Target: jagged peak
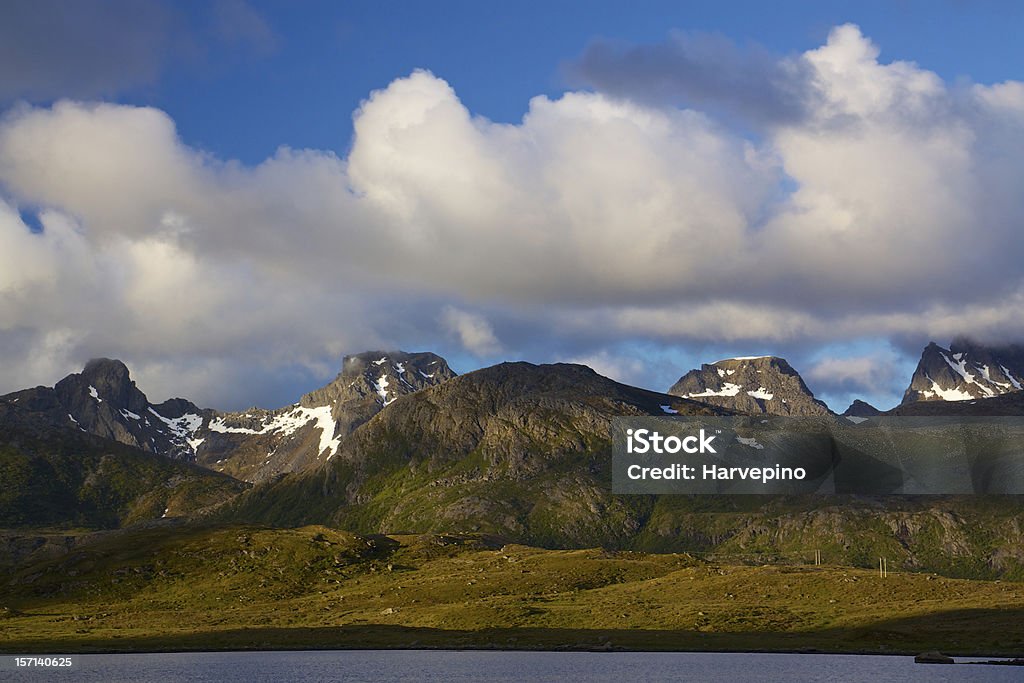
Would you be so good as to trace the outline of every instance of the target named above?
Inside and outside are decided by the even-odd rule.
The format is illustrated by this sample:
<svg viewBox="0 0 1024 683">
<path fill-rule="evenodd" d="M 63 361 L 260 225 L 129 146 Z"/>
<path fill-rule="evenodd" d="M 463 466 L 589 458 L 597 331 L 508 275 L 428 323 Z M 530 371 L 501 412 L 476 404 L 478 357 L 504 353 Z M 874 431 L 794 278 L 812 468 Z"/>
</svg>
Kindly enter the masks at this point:
<svg viewBox="0 0 1024 683">
<path fill-rule="evenodd" d="M 933 341 L 924 348 L 910 384 L 904 394 L 903 405 L 919 401 L 957 401 L 985 399 L 1021 389 L 1024 376 L 1024 347 L 1016 344 L 1005 344 L 998 346 L 987 345 L 962 335 L 955 338 L 947 350 Z"/>
</svg>

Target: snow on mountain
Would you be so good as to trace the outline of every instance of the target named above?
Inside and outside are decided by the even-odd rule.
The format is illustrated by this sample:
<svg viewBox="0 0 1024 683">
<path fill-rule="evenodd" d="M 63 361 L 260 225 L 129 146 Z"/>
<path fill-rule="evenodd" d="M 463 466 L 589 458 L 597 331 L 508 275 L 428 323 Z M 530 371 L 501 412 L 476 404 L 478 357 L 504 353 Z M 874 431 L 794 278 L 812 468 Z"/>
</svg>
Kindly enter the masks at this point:
<svg viewBox="0 0 1024 683">
<path fill-rule="evenodd" d="M 669 390 L 669 394 L 751 414 L 798 415 L 823 415 L 829 412 L 826 405 L 816 399 L 796 371 L 782 358 L 771 356 L 753 356 L 724 359 L 711 364 L 705 364 L 681 377 Z"/>
<path fill-rule="evenodd" d="M 1024 347 L 1016 346 L 990 347 L 959 338 L 947 349 L 932 342 L 925 348 L 902 402 L 906 404 L 921 401 L 965 401 L 990 398 L 1021 390 L 1024 376 Z"/>
</svg>

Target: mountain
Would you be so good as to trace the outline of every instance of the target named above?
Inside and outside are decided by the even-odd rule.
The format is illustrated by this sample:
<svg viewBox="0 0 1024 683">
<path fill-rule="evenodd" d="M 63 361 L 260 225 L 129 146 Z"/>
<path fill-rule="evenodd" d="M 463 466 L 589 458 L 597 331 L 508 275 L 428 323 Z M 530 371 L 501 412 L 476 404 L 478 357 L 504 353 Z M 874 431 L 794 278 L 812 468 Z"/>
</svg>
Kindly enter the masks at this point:
<svg viewBox="0 0 1024 683">
<path fill-rule="evenodd" d="M 185 460 L 193 460 L 195 453 L 195 433 L 213 412 L 200 409 L 186 399 L 174 398 L 159 404 L 152 404 L 131 378 L 127 367 L 120 360 L 90 359 L 82 372 L 65 377 L 52 388 L 38 387 L 9 394 L 0 399 L 36 415 L 57 427 L 72 426 L 84 432 L 115 441 L 149 452 Z"/>
<path fill-rule="evenodd" d="M 951 401 L 933 400 L 920 401 L 902 404 L 885 413 L 886 415 L 923 417 L 927 416 L 942 417 L 953 416 L 998 417 L 1024 416 L 1024 391 L 1015 391 L 985 399 Z"/>
<path fill-rule="evenodd" d="M 326 523 L 355 531 L 484 532 L 544 545 L 564 546 L 627 543 L 641 526 L 649 497 L 611 495 L 610 421 L 613 416 L 729 414 L 725 409 L 620 384 L 577 364 L 534 365 L 521 362 L 488 367 L 399 398 L 341 442 L 337 456 L 317 469 L 292 475 L 253 490 L 224 511 L 231 520 L 283 525 Z"/>
<path fill-rule="evenodd" d="M 81 431 L 172 458 L 191 461 L 242 480 L 255 482 L 300 469 L 332 457 L 341 439 L 398 397 L 444 381 L 455 375 L 443 358 L 434 354 L 373 351 L 345 357 L 341 372 L 333 382 L 302 397 L 295 405 L 273 410 L 254 408 L 240 412 L 222 412 L 199 408 L 188 400 L 177 398 L 153 405 L 130 377 L 129 369 L 120 360 L 96 359 L 89 361 L 82 372 L 65 377 L 53 387 L 38 387 L 9 394 L 0 398 L 35 414 L 55 427 L 73 426 Z"/>
<path fill-rule="evenodd" d="M 815 398 L 798 373 L 785 359 L 773 356 L 727 358 L 712 364 L 706 364 L 685 374 L 668 390 L 669 394 L 726 408 L 745 414 L 794 415 L 806 416 L 831 414 L 828 407 Z"/>
<path fill-rule="evenodd" d="M 192 464 L 171 459 L 86 432 L 65 416 L 65 424 L 55 424 L 48 412 L 19 406 L 30 399 L 46 400 L 46 392 L 20 393 L 12 400 L 0 399 L 0 521 L 0 527 L 49 526 L 65 527 L 113 528 L 150 520 L 194 514 L 224 502 L 244 489 L 243 483 Z M 108 393 L 111 386 L 93 384 L 99 394 L 104 391 L 110 402 L 125 399 Z M 86 381 L 96 381 L 98 377 L 87 372 Z M 97 411 L 99 421 L 110 416 Z M 116 432 L 116 423 L 105 424 Z"/>
<path fill-rule="evenodd" d="M 985 346 L 962 338 L 954 341 L 948 350 L 932 342 L 925 348 L 902 401 L 902 405 L 923 401 L 965 401 L 989 398 L 1021 390 L 1024 382 L 1024 346 L 1017 345 L 997 346 Z"/>
<path fill-rule="evenodd" d="M 297 471 L 328 460 L 335 454 L 343 438 L 401 396 L 437 385 L 456 376 L 444 359 L 434 353 L 417 353 L 372 351 L 344 357 L 341 371 L 334 381 L 322 388 L 306 394 L 294 405 L 274 410 L 252 409 L 234 413 L 216 413 L 195 432 L 196 456 L 200 464 L 250 482 L 264 481 L 288 472 Z"/>
<path fill-rule="evenodd" d="M 873 417 L 883 415 L 884 413 L 870 404 L 859 399 L 855 399 L 850 405 L 842 414 L 843 417 Z"/>
</svg>

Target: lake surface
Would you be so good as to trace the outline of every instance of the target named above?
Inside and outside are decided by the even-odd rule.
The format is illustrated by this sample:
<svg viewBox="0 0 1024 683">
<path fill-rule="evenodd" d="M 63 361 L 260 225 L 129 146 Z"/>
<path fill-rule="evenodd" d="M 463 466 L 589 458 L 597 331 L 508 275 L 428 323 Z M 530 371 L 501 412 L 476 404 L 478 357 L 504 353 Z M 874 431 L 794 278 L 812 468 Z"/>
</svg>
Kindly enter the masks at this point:
<svg viewBox="0 0 1024 683">
<path fill-rule="evenodd" d="M 897 683 L 904 681 L 1022 681 L 1024 668 L 1005 666 L 929 665 L 915 664 L 912 657 L 844 655 L 713 653 L 603 653 L 428 651 L 295 651 L 291 652 L 248 652 L 73 655 L 72 669 L 15 669 L 13 657 L 4 654 L 0 680 L 20 680 L 130 682 L 200 681 L 223 682 L 292 681 L 411 681 L 511 683 L 524 680 L 564 683 L 575 681 L 622 683 L 626 681 L 677 681 L 684 680 L 737 683 L 775 681 L 863 681 Z"/>
</svg>

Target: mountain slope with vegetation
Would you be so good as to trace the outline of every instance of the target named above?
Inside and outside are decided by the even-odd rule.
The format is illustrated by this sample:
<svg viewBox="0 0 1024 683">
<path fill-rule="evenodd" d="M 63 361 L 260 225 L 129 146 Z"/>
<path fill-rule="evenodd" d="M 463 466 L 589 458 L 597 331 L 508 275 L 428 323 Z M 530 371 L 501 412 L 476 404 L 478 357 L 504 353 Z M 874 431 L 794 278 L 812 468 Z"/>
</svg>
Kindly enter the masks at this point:
<svg viewBox="0 0 1024 683">
<path fill-rule="evenodd" d="M 247 485 L 194 465 L 150 453 L 70 427 L 56 427 L 46 417 L 0 400 L 0 504 L 0 527 L 48 526 L 63 527 L 113 528 L 166 517 L 194 514 L 222 503 L 240 493 Z"/>
<path fill-rule="evenodd" d="M 18 570 L 0 588 L 0 651 L 8 653 L 249 649 L 427 648 L 700 650 L 870 652 L 892 654 L 939 650 L 952 654 L 1019 655 L 1024 646 L 1024 583 L 975 581 L 893 571 L 884 579 L 875 570 L 810 564 L 811 555 L 786 565 L 743 566 L 681 554 L 648 554 L 595 549 L 543 550 L 476 535 L 361 536 L 322 527 L 288 529 L 230 527 L 133 530 L 105 536 L 60 557 L 35 562 Z"/>
<path fill-rule="evenodd" d="M 650 503 L 649 499 L 613 496 L 610 489 L 610 419 L 616 415 L 723 414 L 723 409 L 619 384 L 583 366 L 565 364 L 537 366 L 526 363 L 505 363 L 454 378 L 443 384 L 400 398 L 352 434 L 333 459 L 322 468 L 258 487 L 230 506 L 230 519 L 284 525 L 327 523 L 356 531 L 487 532 L 542 545 L 577 547 L 597 542 L 623 544 L 639 529 Z"/>
</svg>

